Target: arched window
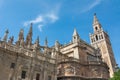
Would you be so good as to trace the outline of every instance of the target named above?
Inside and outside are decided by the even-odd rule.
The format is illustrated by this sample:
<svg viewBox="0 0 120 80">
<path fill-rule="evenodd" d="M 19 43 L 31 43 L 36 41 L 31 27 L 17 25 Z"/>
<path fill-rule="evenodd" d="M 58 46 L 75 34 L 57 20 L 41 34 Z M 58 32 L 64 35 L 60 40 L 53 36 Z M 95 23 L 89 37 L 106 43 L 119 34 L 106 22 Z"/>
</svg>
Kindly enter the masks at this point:
<svg viewBox="0 0 120 80">
<path fill-rule="evenodd" d="M 98 36 L 96 34 L 96 41 L 98 41 Z"/>
<path fill-rule="evenodd" d="M 101 39 L 103 39 L 103 35 L 101 35 Z"/>
<path fill-rule="evenodd" d="M 75 35 L 74 38 L 75 39 L 76 39 Z"/>
<path fill-rule="evenodd" d="M 98 27 L 95 27 L 96 32 L 98 29 Z"/>
</svg>

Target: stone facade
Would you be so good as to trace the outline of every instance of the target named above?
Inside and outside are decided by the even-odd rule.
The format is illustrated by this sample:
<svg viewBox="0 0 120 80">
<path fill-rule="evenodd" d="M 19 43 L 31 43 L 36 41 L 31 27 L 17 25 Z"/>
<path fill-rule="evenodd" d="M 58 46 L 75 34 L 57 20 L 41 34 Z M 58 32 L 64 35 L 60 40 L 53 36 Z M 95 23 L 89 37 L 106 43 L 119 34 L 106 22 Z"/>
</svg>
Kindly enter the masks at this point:
<svg viewBox="0 0 120 80">
<path fill-rule="evenodd" d="M 95 48 L 81 39 L 75 28 L 72 37 L 72 42 L 69 43 L 64 45 L 60 44 L 57 40 L 55 43 L 51 48 L 50 46 L 49 48 L 47 38 L 45 41 L 45 45 L 43 46 L 42 47 L 39 43 L 39 36 L 36 40 L 35 43 L 32 43 L 32 36 L 33 32 L 32 29 L 32 25 L 31 23 L 30 29 L 27 35 L 26 40 L 24 40 L 24 31 L 22 28 L 20 31 L 18 39 L 14 44 L 14 37 L 10 37 L 9 40 L 7 39 L 9 31 L 7 29 L 4 36 L 2 40 L 0 40 L 0 80 L 108 80 L 109 78 L 109 67 L 108 67 L 106 62 L 103 61 L 100 48 Z"/>
<path fill-rule="evenodd" d="M 109 37 L 109 35 L 103 30 L 101 25 L 96 16 L 96 13 L 94 16 L 93 25 L 94 33 L 92 34 L 90 34 L 91 41 L 91 45 L 95 47 L 95 48 L 99 48 L 100 50 L 100 52 L 105 63 L 106 62 L 108 66 L 109 67 L 110 77 L 113 77 L 114 71 L 115 73 L 116 62 L 114 56 L 114 55 L 111 44 Z"/>
</svg>

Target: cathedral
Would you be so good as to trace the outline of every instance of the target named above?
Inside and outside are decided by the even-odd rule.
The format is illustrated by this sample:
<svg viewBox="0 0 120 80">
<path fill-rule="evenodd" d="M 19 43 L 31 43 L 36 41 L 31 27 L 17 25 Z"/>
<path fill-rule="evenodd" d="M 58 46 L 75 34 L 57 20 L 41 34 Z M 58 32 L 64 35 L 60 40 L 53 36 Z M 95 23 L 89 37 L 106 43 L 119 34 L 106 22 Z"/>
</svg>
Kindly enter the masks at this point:
<svg viewBox="0 0 120 80">
<path fill-rule="evenodd" d="M 116 62 L 114 56 L 114 55 L 109 37 L 109 35 L 103 30 L 102 26 L 96 16 L 96 14 L 94 14 L 93 23 L 93 30 L 94 32 L 90 34 L 90 44 L 81 39 L 76 29 L 74 29 L 71 42 L 67 44 L 62 44 L 58 42 L 60 41 L 55 41 L 55 42 L 51 48 L 50 46 L 49 48 L 47 39 L 45 40 L 45 44 L 40 46 L 39 41 L 39 36 L 33 44 L 32 42 L 32 38 L 33 32 L 32 27 L 32 23 L 31 23 L 29 31 L 25 39 L 24 36 L 24 30 L 22 29 L 20 30 L 17 41 L 14 41 L 14 37 L 12 36 L 8 38 L 9 31 L 7 29 L 5 32 L 3 39 L 0 40 L 0 80 L 108 80 L 111 76 L 112 78 L 115 71 Z"/>
</svg>

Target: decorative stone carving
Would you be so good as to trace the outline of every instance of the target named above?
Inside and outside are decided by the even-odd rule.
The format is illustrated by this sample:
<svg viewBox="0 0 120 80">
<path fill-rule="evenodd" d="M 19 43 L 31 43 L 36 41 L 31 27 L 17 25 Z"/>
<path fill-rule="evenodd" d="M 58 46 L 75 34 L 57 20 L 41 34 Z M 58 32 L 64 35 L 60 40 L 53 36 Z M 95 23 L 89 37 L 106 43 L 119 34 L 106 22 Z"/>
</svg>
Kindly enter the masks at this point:
<svg viewBox="0 0 120 80">
<path fill-rule="evenodd" d="M 13 44 L 14 38 L 13 36 L 9 38 L 8 44 Z"/>
</svg>

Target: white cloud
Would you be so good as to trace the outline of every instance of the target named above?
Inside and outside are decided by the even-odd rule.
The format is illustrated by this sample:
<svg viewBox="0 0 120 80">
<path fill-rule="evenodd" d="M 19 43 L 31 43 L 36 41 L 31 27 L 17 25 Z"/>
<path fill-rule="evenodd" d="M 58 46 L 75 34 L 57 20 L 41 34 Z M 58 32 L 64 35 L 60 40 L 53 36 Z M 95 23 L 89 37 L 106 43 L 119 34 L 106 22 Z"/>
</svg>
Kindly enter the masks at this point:
<svg viewBox="0 0 120 80">
<path fill-rule="evenodd" d="M 39 25 L 38 26 L 39 31 L 41 31 L 42 33 L 42 29 L 43 25 L 41 24 Z"/>
<path fill-rule="evenodd" d="M 43 16 L 39 15 L 38 17 L 32 20 L 24 22 L 24 26 L 27 26 L 31 23 L 35 24 L 39 23 L 44 22 L 43 20 Z"/>
<path fill-rule="evenodd" d="M 58 14 L 60 7 L 60 5 L 53 6 L 55 7 L 55 8 L 51 10 L 50 10 L 47 12 L 43 14 L 38 15 L 35 19 L 27 21 L 25 21 L 23 25 L 26 27 L 27 26 L 31 23 L 36 24 L 39 30 L 42 31 L 42 28 L 49 24 L 55 23 L 58 19 L 59 19 Z"/>
<path fill-rule="evenodd" d="M 57 15 L 50 13 L 52 14 L 47 14 L 46 17 L 50 18 L 52 23 L 54 23 L 57 19 L 58 21 L 58 16 L 55 16 Z"/>
<path fill-rule="evenodd" d="M 36 23 L 34 24 L 41 22 L 43 22 L 43 17 L 41 16 L 39 16 L 34 20 L 29 21 L 32 23 Z"/>
<path fill-rule="evenodd" d="M 98 5 L 103 1 L 101 0 L 95 0 L 93 3 L 84 8 L 85 9 L 81 12 L 85 12 L 89 11 Z"/>
<path fill-rule="evenodd" d="M 37 24 L 38 26 L 38 28 L 41 32 L 42 30 L 42 28 L 48 24 L 50 24 L 56 22 L 58 20 L 58 16 L 54 13 L 46 13 L 48 14 L 40 15 L 34 19 L 29 21 L 24 22 L 24 26 L 28 26 L 30 23 Z"/>
</svg>

